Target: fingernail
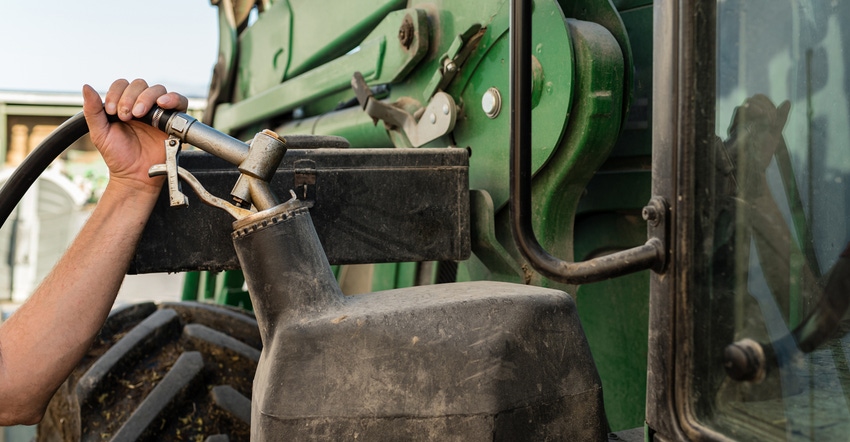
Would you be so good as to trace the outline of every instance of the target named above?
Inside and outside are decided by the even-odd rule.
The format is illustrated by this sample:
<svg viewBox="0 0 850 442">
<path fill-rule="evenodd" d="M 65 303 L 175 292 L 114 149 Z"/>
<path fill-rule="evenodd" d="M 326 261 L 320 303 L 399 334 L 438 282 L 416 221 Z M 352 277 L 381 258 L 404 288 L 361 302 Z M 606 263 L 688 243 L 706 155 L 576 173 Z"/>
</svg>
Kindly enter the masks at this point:
<svg viewBox="0 0 850 442">
<path fill-rule="evenodd" d="M 107 103 L 105 106 L 106 112 L 110 114 L 115 114 L 116 112 L 116 105 L 113 103 Z"/>
<path fill-rule="evenodd" d="M 134 116 L 139 117 L 143 116 L 145 111 L 145 106 L 141 103 L 139 103 L 134 107 L 133 112 Z"/>
</svg>

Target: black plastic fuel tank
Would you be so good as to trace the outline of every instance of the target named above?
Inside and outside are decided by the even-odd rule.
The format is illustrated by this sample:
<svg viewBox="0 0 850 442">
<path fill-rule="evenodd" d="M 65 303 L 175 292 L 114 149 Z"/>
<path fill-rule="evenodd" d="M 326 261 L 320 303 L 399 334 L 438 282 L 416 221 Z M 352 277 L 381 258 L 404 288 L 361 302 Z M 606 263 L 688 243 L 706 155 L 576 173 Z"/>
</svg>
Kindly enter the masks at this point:
<svg viewBox="0 0 850 442">
<path fill-rule="evenodd" d="M 233 241 L 252 297 L 264 346 L 253 388 L 252 440 L 430 440 L 485 441 L 554 440 L 579 441 L 607 440 L 607 422 L 604 415 L 601 384 L 572 298 L 563 292 L 538 287 L 492 282 L 457 283 L 417 287 L 346 297 L 339 290 L 306 208 L 296 200 L 234 223 Z"/>
</svg>

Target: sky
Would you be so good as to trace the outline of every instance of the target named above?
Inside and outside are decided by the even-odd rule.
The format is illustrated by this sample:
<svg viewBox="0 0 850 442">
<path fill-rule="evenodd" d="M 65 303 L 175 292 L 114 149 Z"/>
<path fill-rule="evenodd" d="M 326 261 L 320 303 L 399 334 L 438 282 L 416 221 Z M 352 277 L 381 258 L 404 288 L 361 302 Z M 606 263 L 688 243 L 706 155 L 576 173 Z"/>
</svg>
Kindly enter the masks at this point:
<svg viewBox="0 0 850 442">
<path fill-rule="evenodd" d="M 0 0 L 0 90 L 66 92 L 79 92 L 83 84 L 89 84 L 103 93 L 116 78 L 142 78 L 151 83 L 161 83 L 168 89 L 193 97 L 205 97 L 218 49 L 217 8 L 210 5 L 210 0 Z"/>
</svg>

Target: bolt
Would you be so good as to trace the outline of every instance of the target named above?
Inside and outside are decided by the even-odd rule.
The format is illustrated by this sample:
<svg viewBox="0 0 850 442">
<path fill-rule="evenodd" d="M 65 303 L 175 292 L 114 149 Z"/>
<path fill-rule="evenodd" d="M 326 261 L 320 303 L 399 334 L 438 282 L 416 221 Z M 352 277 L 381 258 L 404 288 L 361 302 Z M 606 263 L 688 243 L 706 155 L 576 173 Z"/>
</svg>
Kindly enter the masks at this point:
<svg viewBox="0 0 850 442">
<path fill-rule="evenodd" d="M 501 108 L 501 96 L 499 91 L 496 87 L 491 87 L 483 94 L 481 103 L 482 109 L 489 118 L 494 119 L 499 115 Z"/>
<path fill-rule="evenodd" d="M 724 367 L 729 377 L 734 380 L 739 381 L 746 381 L 758 383 L 762 381 L 766 374 L 766 364 L 765 360 L 764 349 L 761 344 L 749 338 L 745 338 L 727 346 L 724 350 Z"/>
<path fill-rule="evenodd" d="M 449 115 L 449 111 L 450 111 L 448 104 L 443 104 L 442 109 L 443 114 L 445 115 Z"/>
<path fill-rule="evenodd" d="M 177 145 L 177 141 L 173 139 L 169 140 L 169 146 L 173 146 L 172 147 Z"/>
<path fill-rule="evenodd" d="M 400 43 L 405 49 L 409 49 L 413 41 L 415 29 L 410 15 L 406 15 L 404 20 L 398 32 L 398 38 Z"/>
<path fill-rule="evenodd" d="M 646 205 L 642 211 L 642 215 L 643 219 L 647 221 L 651 226 L 657 226 L 660 222 L 661 215 L 657 206 L 651 205 Z"/>
<path fill-rule="evenodd" d="M 444 64 L 444 69 L 446 73 L 453 73 L 457 70 L 457 66 L 453 61 L 449 60 Z"/>
<path fill-rule="evenodd" d="M 437 120 L 436 114 L 435 113 L 431 113 L 429 117 L 430 122 L 433 124 L 435 124 Z"/>
</svg>

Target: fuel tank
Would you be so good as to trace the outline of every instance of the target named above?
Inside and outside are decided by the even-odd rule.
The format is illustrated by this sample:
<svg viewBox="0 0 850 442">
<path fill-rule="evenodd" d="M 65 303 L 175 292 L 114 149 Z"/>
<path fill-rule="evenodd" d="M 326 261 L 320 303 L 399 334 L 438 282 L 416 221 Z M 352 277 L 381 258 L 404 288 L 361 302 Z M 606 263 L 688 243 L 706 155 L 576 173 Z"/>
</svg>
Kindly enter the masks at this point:
<svg viewBox="0 0 850 442">
<path fill-rule="evenodd" d="M 254 382 L 252 405 L 252 440 L 489 440 L 607 440 L 607 422 L 604 415 L 601 384 L 572 297 L 559 290 L 497 282 L 477 282 L 431 285 L 352 296 L 343 296 L 333 275 L 304 203 L 294 200 L 234 223 L 233 242 L 251 294 L 263 342 L 263 350 Z"/>
</svg>

